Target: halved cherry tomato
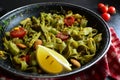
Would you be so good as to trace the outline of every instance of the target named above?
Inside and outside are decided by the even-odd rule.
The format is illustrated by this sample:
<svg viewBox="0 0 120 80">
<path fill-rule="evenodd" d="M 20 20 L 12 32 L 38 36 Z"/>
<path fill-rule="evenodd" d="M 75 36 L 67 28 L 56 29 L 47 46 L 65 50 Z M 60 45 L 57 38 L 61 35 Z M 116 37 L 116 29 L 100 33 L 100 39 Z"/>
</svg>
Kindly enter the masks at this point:
<svg viewBox="0 0 120 80">
<path fill-rule="evenodd" d="M 69 16 L 64 19 L 64 23 L 68 26 L 70 26 L 75 22 L 75 18 L 73 16 Z"/>
<path fill-rule="evenodd" d="M 26 32 L 26 30 L 24 28 L 20 27 L 16 28 L 18 29 L 14 29 L 10 32 L 10 36 L 14 38 L 18 37 L 19 38 L 23 38 L 25 36 Z"/>
<path fill-rule="evenodd" d="M 69 36 L 64 34 L 60 32 L 60 33 L 57 34 L 56 37 L 61 39 L 63 41 L 67 40 L 69 37 Z"/>
<path fill-rule="evenodd" d="M 21 59 L 22 61 L 26 61 L 28 64 L 30 60 L 30 55 L 24 55 L 26 56 L 22 56 Z"/>
<path fill-rule="evenodd" d="M 108 9 L 108 13 L 113 14 L 117 13 L 116 12 L 116 8 L 114 6 L 110 6 Z"/>
<path fill-rule="evenodd" d="M 102 17 L 105 21 L 109 21 L 111 17 L 109 13 L 104 13 L 101 15 Z"/>
</svg>

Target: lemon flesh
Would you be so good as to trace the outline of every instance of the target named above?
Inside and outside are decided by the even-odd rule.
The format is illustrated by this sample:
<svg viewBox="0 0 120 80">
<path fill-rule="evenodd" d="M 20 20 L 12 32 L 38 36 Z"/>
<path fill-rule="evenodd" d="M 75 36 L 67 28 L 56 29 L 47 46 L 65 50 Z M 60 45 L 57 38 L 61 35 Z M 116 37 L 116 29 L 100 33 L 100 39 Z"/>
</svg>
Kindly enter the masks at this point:
<svg viewBox="0 0 120 80">
<path fill-rule="evenodd" d="M 42 69 L 48 73 L 55 74 L 62 73 L 60 72 L 67 71 L 71 71 L 72 70 L 68 61 L 61 55 L 55 51 L 46 47 L 39 45 L 38 44 L 36 55 L 37 61 L 39 65 Z"/>
</svg>

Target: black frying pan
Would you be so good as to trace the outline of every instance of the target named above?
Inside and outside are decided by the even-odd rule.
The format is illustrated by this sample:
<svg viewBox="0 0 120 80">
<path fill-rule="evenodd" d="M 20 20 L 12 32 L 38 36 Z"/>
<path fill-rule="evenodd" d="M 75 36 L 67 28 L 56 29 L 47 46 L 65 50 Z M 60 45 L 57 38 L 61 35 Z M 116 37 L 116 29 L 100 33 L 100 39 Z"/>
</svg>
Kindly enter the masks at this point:
<svg viewBox="0 0 120 80">
<path fill-rule="evenodd" d="M 57 75 L 53 75 L 43 74 L 45 75 L 32 73 L 23 72 L 16 70 L 12 65 L 9 59 L 8 59 L 4 61 L 5 60 L 0 60 L 0 66 L 3 70 L 4 69 L 9 72 L 17 75 L 18 76 L 26 77 L 29 78 L 29 77 L 36 78 L 54 78 L 66 76 L 74 74 L 82 71 L 88 68 L 93 65 L 101 59 L 106 53 L 109 48 L 110 44 L 110 33 L 108 27 L 108 26 L 103 19 L 98 16 L 97 14 L 90 10 L 83 7 L 67 3 L 53 2 L 55 3 L 51 2 L 48 2 L 50 3 L 40 3 L 32 4 L 18 8 L 6 14 L 0 18 L 0 25 L 2 28 L 0 31 L 0 48 L 2 49 L 3 46 L 2 45 L 1 37 L 4 35 L 4 32 L 9 30 L 16 25 L 19 24 L 20 21 L 28 17 L 30 17 L 34 15 L 35 16 L 39 16 L 39 13 L 44 11 L 45 12 L 50 12 L 54 13 L 54 11 L 58 11 L 62 14 L 64 14 L 66 10 L 71 10 L 75 13 L 80 13 L 82 15 L 86 16 L 86 18 L 87 18 L 89 22 L 88 21 L 88 26 L 94 26 L 94 28 L 98 29 L 99 32 L 103 34 L 103 38 L 102 43 L 100 48 L 97 52 L 97 54 L 92 61 L 91 61 L 85 65 L 83 66 L 79 69 L 74 70 L 74 71 L 62 74 Z"/>
</svg>

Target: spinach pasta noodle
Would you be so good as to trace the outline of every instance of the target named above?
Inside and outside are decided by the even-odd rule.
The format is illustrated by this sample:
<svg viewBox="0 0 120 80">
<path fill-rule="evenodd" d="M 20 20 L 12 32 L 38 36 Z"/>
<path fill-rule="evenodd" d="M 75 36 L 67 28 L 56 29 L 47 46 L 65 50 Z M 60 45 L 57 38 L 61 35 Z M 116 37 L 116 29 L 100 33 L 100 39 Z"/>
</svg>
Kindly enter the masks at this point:
<svg viewBox="0 0 120 80">
<path fill-rule="evenodd" d="M 100 46 L 100 43 L 102 39 L 102 33 L 98 33 L 97 29 L 92 28 L 87 26 L 88 21 L 85 16 L 83 16 L 77 13 L 73 13 L 72 11 L 67 11 L 66 14 L 51 13 L 40 12 L 40 16 L 38 17 L 34 17 L 36 16 L 29 17 L 23 20 L 16 26 L 11 30 L 5 33 L 5 35 L 3 38 L 4 51 L 1 51 L 5 54 L 9 55 L 12 63 L 15 67 L 16 68 L 22 71 L 26 71 L 38 73 L 42 73 L 40 67 L 38 67 L 38 64 L 36 60 L 35 53 L 35 44 L 38 40 L 42 42 L 41 46 L 42 45 L 56 51 L 60 54 L 64 56 L 68 61 L 72 58 L 78 60 L 81 65 L 81 66 L 87 63 L 88 62 L 95 56 L 96 52 Z M 17 30 L 20 30 L 20 33 L 15 34 L 16 29 Z M 77 67 L 72 66 L 73 69 Z"/>
</svg>

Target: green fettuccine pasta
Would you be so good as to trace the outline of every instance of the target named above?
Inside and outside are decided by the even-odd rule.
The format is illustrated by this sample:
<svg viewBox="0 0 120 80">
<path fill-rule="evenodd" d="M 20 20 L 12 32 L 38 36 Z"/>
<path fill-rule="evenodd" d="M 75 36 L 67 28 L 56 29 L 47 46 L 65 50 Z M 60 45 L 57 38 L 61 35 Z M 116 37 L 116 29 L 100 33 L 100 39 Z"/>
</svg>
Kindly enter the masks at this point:
<svg viewBox="0 0 120 80">
<path fill-rule="evenodd" d="M 37 40 L 41 40 L 43 46 L 47 47 L 56 51 L 60 54 L 62 54 L 68 61 L 70 58 L 74 58 L 77 60 L 83 65 L 90 61 L 97 53 L 96 53 L 100 46 L 100 45 L 102 38 L 102 33 L 98 33 L 98 30 L 91 27 L 92 26 L 87 27 L 87 23 L 89 22 L 86 18 L 86 17 L 81 15 L 77 13 L 73 13 L 72 11 L 69 11 L 65 13 L 67 14 L 60 14 L 56 12 L 57 13 L 50 13 L 40 12 L 40 16 L 39 17 L 33 16 L 25 19 L 21 21 L 19 25 L 16 26 L 11 30 L 5 33 L 7 34 L 3 37 L 3 39 L 4 51 L 8 53 L 11 58 L 11 61 L 14 66 L 18 69 L 24 71 L 28 71 L 38 73 L 40 73 L 40 69 L 38 66 L 35 56 L 35 44 Z M 24 36 L 22 38 L 18 37 L 15 37 L 11 36 L 11 32 L 20 28 L 18 27 L 20 27 L 24 28 L 26 32 Z"/>
</svg>

